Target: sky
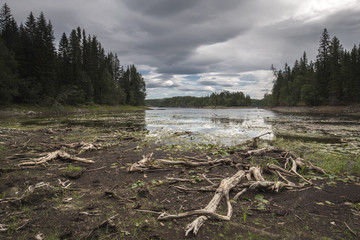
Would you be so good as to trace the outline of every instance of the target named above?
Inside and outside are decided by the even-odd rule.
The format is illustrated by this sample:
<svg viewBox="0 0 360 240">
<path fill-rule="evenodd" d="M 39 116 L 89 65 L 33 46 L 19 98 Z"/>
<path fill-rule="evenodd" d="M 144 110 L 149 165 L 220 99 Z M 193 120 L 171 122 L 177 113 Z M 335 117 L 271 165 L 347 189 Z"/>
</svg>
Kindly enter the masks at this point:
<svg viewBox="0 0 360 240">
<path fill-rule="evenodd" d="M 87 34 L 96 35 L 107 52 L 117 53 L 122 65 L 134 64 L 143 76 L 146 83 L 147 99 L 152 99 L 179 96 L 207 96 L 213 92 L 230 91 L 241 91 L 253 98 L 262 99 L 265 93 L 271 92 L 274 79 L 270 66 L 273 64 L 277 69 L 282 69 L 287 62 L 290 66 L 306 52 L 309 60 L 315 60 L 322 32 L 326 27 L 331 37 L 337 36 L 345 49 L 349 50 L 360 43 L 360 0 L 209 0 L 10 0 L 0 0 L 1 6 L 6 2 L 10 8 L 18 24 L 25 21 L 31 11 L 37 18 L 42 10 L 47 20 L 51 20 L 57 44 L 63 32 L 68 34 L 79 25 Z"/>
</svg>

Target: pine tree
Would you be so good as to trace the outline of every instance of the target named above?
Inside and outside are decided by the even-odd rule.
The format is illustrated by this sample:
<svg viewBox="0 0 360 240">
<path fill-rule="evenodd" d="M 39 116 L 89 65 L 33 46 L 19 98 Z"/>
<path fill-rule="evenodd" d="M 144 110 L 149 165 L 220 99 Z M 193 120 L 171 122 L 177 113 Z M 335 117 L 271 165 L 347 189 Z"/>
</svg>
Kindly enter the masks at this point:
<svg viewBox="0 0 360 240">
<path fill-rule="evenodd" d="M 19 42 L 19 32 L 17 24 L 12 14 L 10 9 L 6 3 L 5 3 L 1 9 L 0 12 L 0 36 L 3 40 L 8 49 L 14 52 L 17 50 Z"/>
<path fill-rule="evenodd" d="M 2 104 L 11 103 L 13 100 L 18 94 L 17 68 L 17 64 L 15 60 L 14 54 L 10 51 L 9 51 L 1 37 L 0 38 L 0 104 Z"/>
<path fill-rule="evenodd" d="M 330 53 L 330 76 L 328 88 L 329 90 L 329 103 L 333 105 L 333 104 L 337 104 L 341 101 L 342 97 L 342 80 L 340 75 L 341 73 L 341 69 L 343 54 L 343 49 L 338 38 L 334 36 L 331 42 Z"/>
<path fill-rule="evenodd" d="M 316 68 L 317 78 L 316 87 L 319 93 L 320 101 L 323 103 L 328 100 L 329 95 L 328 92 L 328 85 L 330 78 L 331 73 L 330 72 L 330 46 L 331 48 L 330 41 L 330 37 L 328 32 L 326 28 L 325 28 L 320 39 L 320 45 L 318 51 L 317 59 L 316 64 Z"/>
</svg>

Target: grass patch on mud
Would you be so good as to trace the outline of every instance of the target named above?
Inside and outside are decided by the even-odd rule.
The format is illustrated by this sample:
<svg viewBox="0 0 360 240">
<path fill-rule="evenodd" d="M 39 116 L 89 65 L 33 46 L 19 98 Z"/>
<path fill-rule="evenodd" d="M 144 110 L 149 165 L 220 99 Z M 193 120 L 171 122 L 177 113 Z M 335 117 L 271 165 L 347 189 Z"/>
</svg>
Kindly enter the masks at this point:
<svg viewBox="0 0 360 240">
<path fill-rule="evenodd" d="M 270 142 L 270 144 L 277 148 L 282 148 L 294 153 L 299 156 L 303 158 L 312 162 L 322 168 L 327 172 L 334 174 L 342 175 L 348 173 L 355 174 L 359 174 L 360 170 L 360 155 L 355 152 L 348 151 L 348 153 L 338 152 L 334 152 L 334 146 L 330 144 L 327 144 L 310 141 L 293 140 L 278 138 Z"/>
</svg>

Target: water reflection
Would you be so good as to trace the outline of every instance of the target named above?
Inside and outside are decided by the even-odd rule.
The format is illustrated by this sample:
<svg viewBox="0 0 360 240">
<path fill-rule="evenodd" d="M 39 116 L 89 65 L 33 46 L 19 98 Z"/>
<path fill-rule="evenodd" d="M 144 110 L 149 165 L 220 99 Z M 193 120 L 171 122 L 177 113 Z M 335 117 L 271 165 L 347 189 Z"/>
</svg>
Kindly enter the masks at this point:
<svg viewBox="0 0 360 240">
<path fill-rule="evenodd" d="M 235 145 L 243 142 L 251 138 L 258 136 L 267 132 L 272 132 L 272 125 L 265 120 L 268 118 L 273 118 L 276 116 L 273 112 L 261 109 L 201 109 L 168 108 L 164 109 L 155 109 L 147 111 L 145 119 L 147 128 L 151 137 L 157 137 L 159 142 L 165 141 L 168 142 L 170 136 L 176 135 L 180 132 L 188 132 L 185 134 L 181 135 L 181 139 L 170 139 L 170 141 L 187 141 L 218 144 L 225 145 Z M 274 134 L 270 134 L 266 138 L 271 139 Z"/>
</svg>

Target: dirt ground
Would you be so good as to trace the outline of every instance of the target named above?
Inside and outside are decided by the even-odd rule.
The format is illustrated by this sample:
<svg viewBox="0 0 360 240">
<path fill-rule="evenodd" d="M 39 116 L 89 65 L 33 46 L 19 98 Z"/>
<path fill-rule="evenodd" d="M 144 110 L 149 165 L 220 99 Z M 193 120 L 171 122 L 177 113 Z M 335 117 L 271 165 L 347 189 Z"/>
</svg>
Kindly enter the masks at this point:
<svg viewBox="0 0 360 240">
<path fill-rule="evenodd" d="M 161 212 L 178 213 L 204 208 L 214 196 L 215 191 L 184 191 L 178 187 L 197 189 L 208 186 L 209 182 L 204 179 L 203 174 L 215 184 L 219 184 L 222 178 L 230 177 L 241 169 L 248 170 L 249 164 L 263 166 L 266 162 L 281 163 L 283 156 L 270 151 L 264 154 L 248 156 L 244 147 L 225 149 L 212 146 L 183 149 L 179 146 L 158 145 L 143 140 L 142 133 L 129 129 L 118 130 L 96 129 L 96 134 L 84 127 L 72 128 L 46 128 L 26 130 L 0 128 L 0 239 L 7 239 L 360 239 L 360 189 L 359 176 L 341 176 L 325 175 L 304 171 L 304 176 L 313 183 L 300 188 L 286 189 L 279 192 L 255 190 L 248 190 L 236 201 L 231 201 L 233 208 L 233 214 L 230 221 L 208 219 L 196 235 L 191 233 L 185 238 L 185 227 L 197 217 L 191 217 L 166 221 L 156 220 Z M 127 172 L 128 166 L 140 160 L 148 153 L 153 153 L 153 159 L 184 159 L 188 157 L 219 159 L 225 157 L 231 159 L 231 163 L 194 167 L 175 165 L 167 165 L 155 170 L 142 172 Z M 93 165 L 58 158 L 32 167 L 18 164 L 38 158 L 41 154 L 55 151 L 62 148 L 67 152 L 82 158 L 93 160 Z M 100 149 L 96 150 L 88 150 L 66 144 L 80 143 L 81 141 L 94 143 Z M 216 213 L 226 214 L 226 202 L 223 198 Z M 236 186 L 230 193 L 230 199 L 242 189 Z M 297 184 L 304 182 L 300 178 L 291 178 Z M 273 176 L 264 173 L 266 178 L 273 180 Z"/>
</svg>

